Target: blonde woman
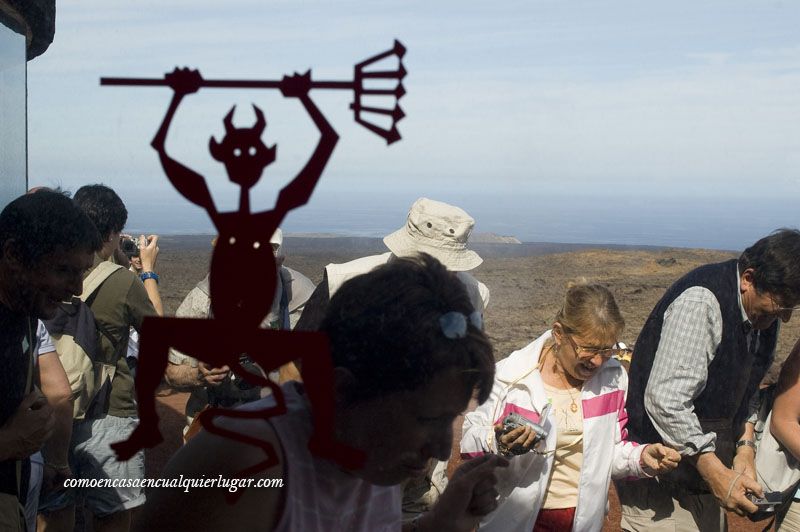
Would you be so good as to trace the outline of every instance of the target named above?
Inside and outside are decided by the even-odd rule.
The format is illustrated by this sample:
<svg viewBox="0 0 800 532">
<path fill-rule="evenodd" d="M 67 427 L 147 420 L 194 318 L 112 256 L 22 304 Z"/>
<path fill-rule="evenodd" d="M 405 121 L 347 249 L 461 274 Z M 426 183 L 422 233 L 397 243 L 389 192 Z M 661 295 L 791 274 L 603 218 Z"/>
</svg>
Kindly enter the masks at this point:
<svg viewBox="0 0 800 532">
<path fill-rule="evenodd" d="M 499 507 L 482 521 L 480 530 L 517 531 L 598 531 L 602 528 L 607 506 L 607 494 L 611 478 L 653 476 L 673 469 L 681 458 L 677 452 L 660 444 L 642 446 L 625 440 L 627 375 L 613 356 L 624 354 L 617 341 L 625 325 L 612 294 L 602 285 L 579 283 L 568 286 L 562 309 L 557 314 L 551 329 L 532 343 L 497 364 L 495 380 L 490 399 L 465 417 L 461 448 L 463 457 L 494 453 L 513 457 L 509 467 L 501 472 L 498 485 Z M 511 429 L 503 425 L 509 413 L 527 418 L 529 424 Z"/>
</svg>

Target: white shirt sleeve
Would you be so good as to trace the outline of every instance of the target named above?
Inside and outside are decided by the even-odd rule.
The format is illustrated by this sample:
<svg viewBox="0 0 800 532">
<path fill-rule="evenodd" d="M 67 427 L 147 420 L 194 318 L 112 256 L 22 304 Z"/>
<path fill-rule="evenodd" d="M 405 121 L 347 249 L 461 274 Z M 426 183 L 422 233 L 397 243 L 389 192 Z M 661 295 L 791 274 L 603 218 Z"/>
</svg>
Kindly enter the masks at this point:
<svg viewBox="0 0 800 532">
<path fill-rule="evenodd" d="M 38 320 L 37 333 L 37 347 L 34 351 L 36 358 L 40 355 L 56 351 L 55 350 L 54 341 L 48 332 L 44 324 L 41 320 Z"/>
</svg>

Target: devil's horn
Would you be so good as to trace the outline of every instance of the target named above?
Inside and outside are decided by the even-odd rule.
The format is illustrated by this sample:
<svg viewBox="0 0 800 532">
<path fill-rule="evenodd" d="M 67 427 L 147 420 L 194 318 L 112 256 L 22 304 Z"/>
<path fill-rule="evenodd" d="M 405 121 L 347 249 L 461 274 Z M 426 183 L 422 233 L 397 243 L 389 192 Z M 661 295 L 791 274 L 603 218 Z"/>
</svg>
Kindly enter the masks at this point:
<svg viewBox="0 0 800 532">
<path fill-rule="evenodd" d="M 226 132 L 227 133 L 231 133 L 235 129 L 233 125 L 232 120 L 235 110 L 236 106 L 234 105 L 230 110 L 223 120 Z"/>
<path fill-rule="evenodd" d="M 263 112 L 253 103 L 253 109 L 256 116 L 256 124 L 252 127 L 252 131 L 258 136 L 262 134 L 266 126 L 266 121 Z"/>
</svg>

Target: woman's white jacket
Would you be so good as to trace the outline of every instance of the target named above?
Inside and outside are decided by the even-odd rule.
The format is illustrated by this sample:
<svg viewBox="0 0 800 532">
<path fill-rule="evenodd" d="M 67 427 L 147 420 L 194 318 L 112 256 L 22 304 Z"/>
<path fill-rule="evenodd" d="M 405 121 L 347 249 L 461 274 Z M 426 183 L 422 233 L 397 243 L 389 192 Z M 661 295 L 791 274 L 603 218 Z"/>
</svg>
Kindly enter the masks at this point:
<svg viewBox="0 0 800 532">
<path fill-rule="evenodd" d="M 645 446 L 627 441 L 625 400 L 627 389 L 627 374 L 616 360 L 610 359 L 584 384 L 581 393 L 583 420 L 583 460 L 580 475 L 578 499 L 573 526 L 574 532 L 601 531 L 607 509 L 607 495 L 611 478 L 638 478 L 646 476 L 640 466 L 640 456 Z M 549 432 L 546 440 L 537 446 L 539 451 L 552 450 L 556 447 L 557 431 L 553 413 L 544 422 L 538 418 L 548 400 L 537 365 L 543 347 L 552 334 L 548 331 L 532 343 L 497 364 L 495 380 L 490 399 L 465 417 L 461 447 L 462 458 L 497 452 L 493 426 L 511 412 L 516 412 L 544 426 Z M 500 494 L 498 508 L 483 519 L 480 531 L 531 532 L 544 499 L 553 464 L 553 453 L 542 454 L 529 453 L 511 458 L 509 468 L 497 470 L 500 478 L 497 487 Z"/>
</svg>

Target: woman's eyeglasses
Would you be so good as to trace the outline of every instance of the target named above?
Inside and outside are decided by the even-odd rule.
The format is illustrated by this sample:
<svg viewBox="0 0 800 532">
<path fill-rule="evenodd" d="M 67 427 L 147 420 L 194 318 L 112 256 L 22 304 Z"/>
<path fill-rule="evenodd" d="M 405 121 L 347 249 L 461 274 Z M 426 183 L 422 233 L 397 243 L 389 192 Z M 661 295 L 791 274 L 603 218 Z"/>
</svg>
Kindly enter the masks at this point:
<svg viewBox="0 0 800 532">
<path fill-rule="evenodd" d="M 569 333 L 564 332 L 565 335 L 570 343 L 578 358 L 582 361 L 589 361 L 599 355 L 604 361 L 614 357 L 623 357 L 631 354 L 634 352 L 629 348 L 625 347 L 621 347 L 618 343 L 614 346 L 610 348 L 594 348 L 579 346 L 574 340 Z"/>
</svg>

